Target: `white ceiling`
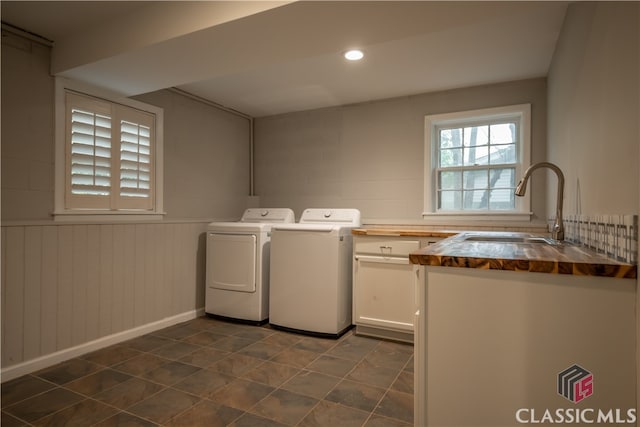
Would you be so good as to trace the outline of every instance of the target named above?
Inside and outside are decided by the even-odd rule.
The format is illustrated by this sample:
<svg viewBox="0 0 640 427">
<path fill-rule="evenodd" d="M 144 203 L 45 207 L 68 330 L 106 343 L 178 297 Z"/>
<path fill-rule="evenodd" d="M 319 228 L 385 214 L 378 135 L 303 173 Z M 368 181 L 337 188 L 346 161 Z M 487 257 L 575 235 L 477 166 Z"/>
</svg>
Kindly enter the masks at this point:
<svg viewBox="0 0 640 427">
<path fill-rule="evenodd" d="M 2 21 L 54 41 L 51 73 L 92 83 L 130 96 L 170 87 L 175 87 L 255 117 L 498 82 L 543 76 L 547 74 L 568 3 L 556 1 L 441 2 L 429 1 L 195 1 L 88 2 L 84 1 L 3 1 L 1 5 Z M 353 46 L 363 49 L 366 57 L 358 63 L 347 63 L 340 54 Z"/>
</svg>

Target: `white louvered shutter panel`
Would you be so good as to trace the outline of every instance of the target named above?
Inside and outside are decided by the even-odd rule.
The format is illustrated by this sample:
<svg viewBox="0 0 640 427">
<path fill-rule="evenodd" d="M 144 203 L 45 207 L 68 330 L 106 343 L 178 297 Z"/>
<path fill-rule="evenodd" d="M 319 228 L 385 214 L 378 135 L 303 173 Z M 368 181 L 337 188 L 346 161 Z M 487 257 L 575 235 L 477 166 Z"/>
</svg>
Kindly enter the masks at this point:
<svg viewBox="0 0 640 427">
<path fill-rule="evenodd" d="M 65 96 L 67 120 L 66 179 L 65 208 L 70 210 L 151 211 L 155 208 L 155 115 L 138 109 L 73 92 L 67 92 Z"/>
<path fill-rule="evenodd" d="M 119 181 L 119 197 L 117 203 L 119 209 L 139 209 L 148 210 L 153 209 L 154 167 L 153 157 L 154 123 L 154 116 L 144 112 L 125 107 L 121 107 L 119 116 L 120 140 L 118 177 Z"/>
<path fill-rule="evenodd" d="M 66 164 L 67 178 L 66 205 L 71 208 L 105 209 L 110 207 L 112 179 L 112 129 L 111 108 L 109 103 L 72 93 L 66 93 L 66 100 L 67 115 L 70 119 L 67 123 L 67 160 Z"/>
</svg>

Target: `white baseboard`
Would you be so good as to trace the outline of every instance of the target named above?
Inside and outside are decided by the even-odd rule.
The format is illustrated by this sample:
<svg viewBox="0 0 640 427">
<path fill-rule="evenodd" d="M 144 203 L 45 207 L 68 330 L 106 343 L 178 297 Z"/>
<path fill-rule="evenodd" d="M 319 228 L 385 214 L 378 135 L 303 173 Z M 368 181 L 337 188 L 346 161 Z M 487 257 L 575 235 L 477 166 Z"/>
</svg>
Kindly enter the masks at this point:
<svg viewBox="0 0 640 427">
<path fill-rule="evenodd" d="M 0 369 L 0 382 L 5 382 L 16 378 L 54 365 L 78 356 L 94 351 L 140 336 L 186 321 L 205 315 L 205 308 L 201 308 L 183 313 L 104 337 L 50 354 L 46 355 L 14 365 Z"/>
</svg>

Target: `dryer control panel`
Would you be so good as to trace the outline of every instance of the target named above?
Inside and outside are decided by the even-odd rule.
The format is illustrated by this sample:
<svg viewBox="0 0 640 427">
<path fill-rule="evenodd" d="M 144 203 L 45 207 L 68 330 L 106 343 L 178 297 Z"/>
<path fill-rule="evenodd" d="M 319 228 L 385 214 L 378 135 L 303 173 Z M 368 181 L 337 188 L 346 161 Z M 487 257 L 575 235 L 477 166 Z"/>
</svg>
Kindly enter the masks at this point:
<svg viewBox="0 0 640 427">
<path fill-rule="evenodd" d="M 286 208 L 250 208 L 245 210 L 240 222 L 258 222 L 281 223 L 291 223 L 295 222 L 295 216 L 293 210 Z"/>
</svg>

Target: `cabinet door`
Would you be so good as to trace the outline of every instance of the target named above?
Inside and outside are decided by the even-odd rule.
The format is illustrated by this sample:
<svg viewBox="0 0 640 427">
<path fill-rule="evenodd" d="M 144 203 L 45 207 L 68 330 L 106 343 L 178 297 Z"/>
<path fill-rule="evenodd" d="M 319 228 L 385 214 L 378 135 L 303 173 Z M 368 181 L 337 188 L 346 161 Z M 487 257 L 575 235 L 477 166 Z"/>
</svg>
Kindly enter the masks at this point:
<svg viewBox="0 0 640 427">
<path fill-rule="evenodd" d="M 416 304 L 414 316 L 414 323 L 415 327 L 414 334 L 414 425 L 418 426 L 422 426 L 426 425 L 426 334 L 426 284 L 423 278 L 424 274 L 424 267 L 417 265 L 413 265 L 413 272 L 414 290 L 416 297 Z"/>
<path fill-rule="evenodd" d="M 403 331 L 413 331 L 413 325 L 416 306 L 412 268 L 407 258 L 397 258 L 393 259 L 378 257 L 356 256 L 354 279 L 355 323 L 359 324 Z"/>
</svg>

